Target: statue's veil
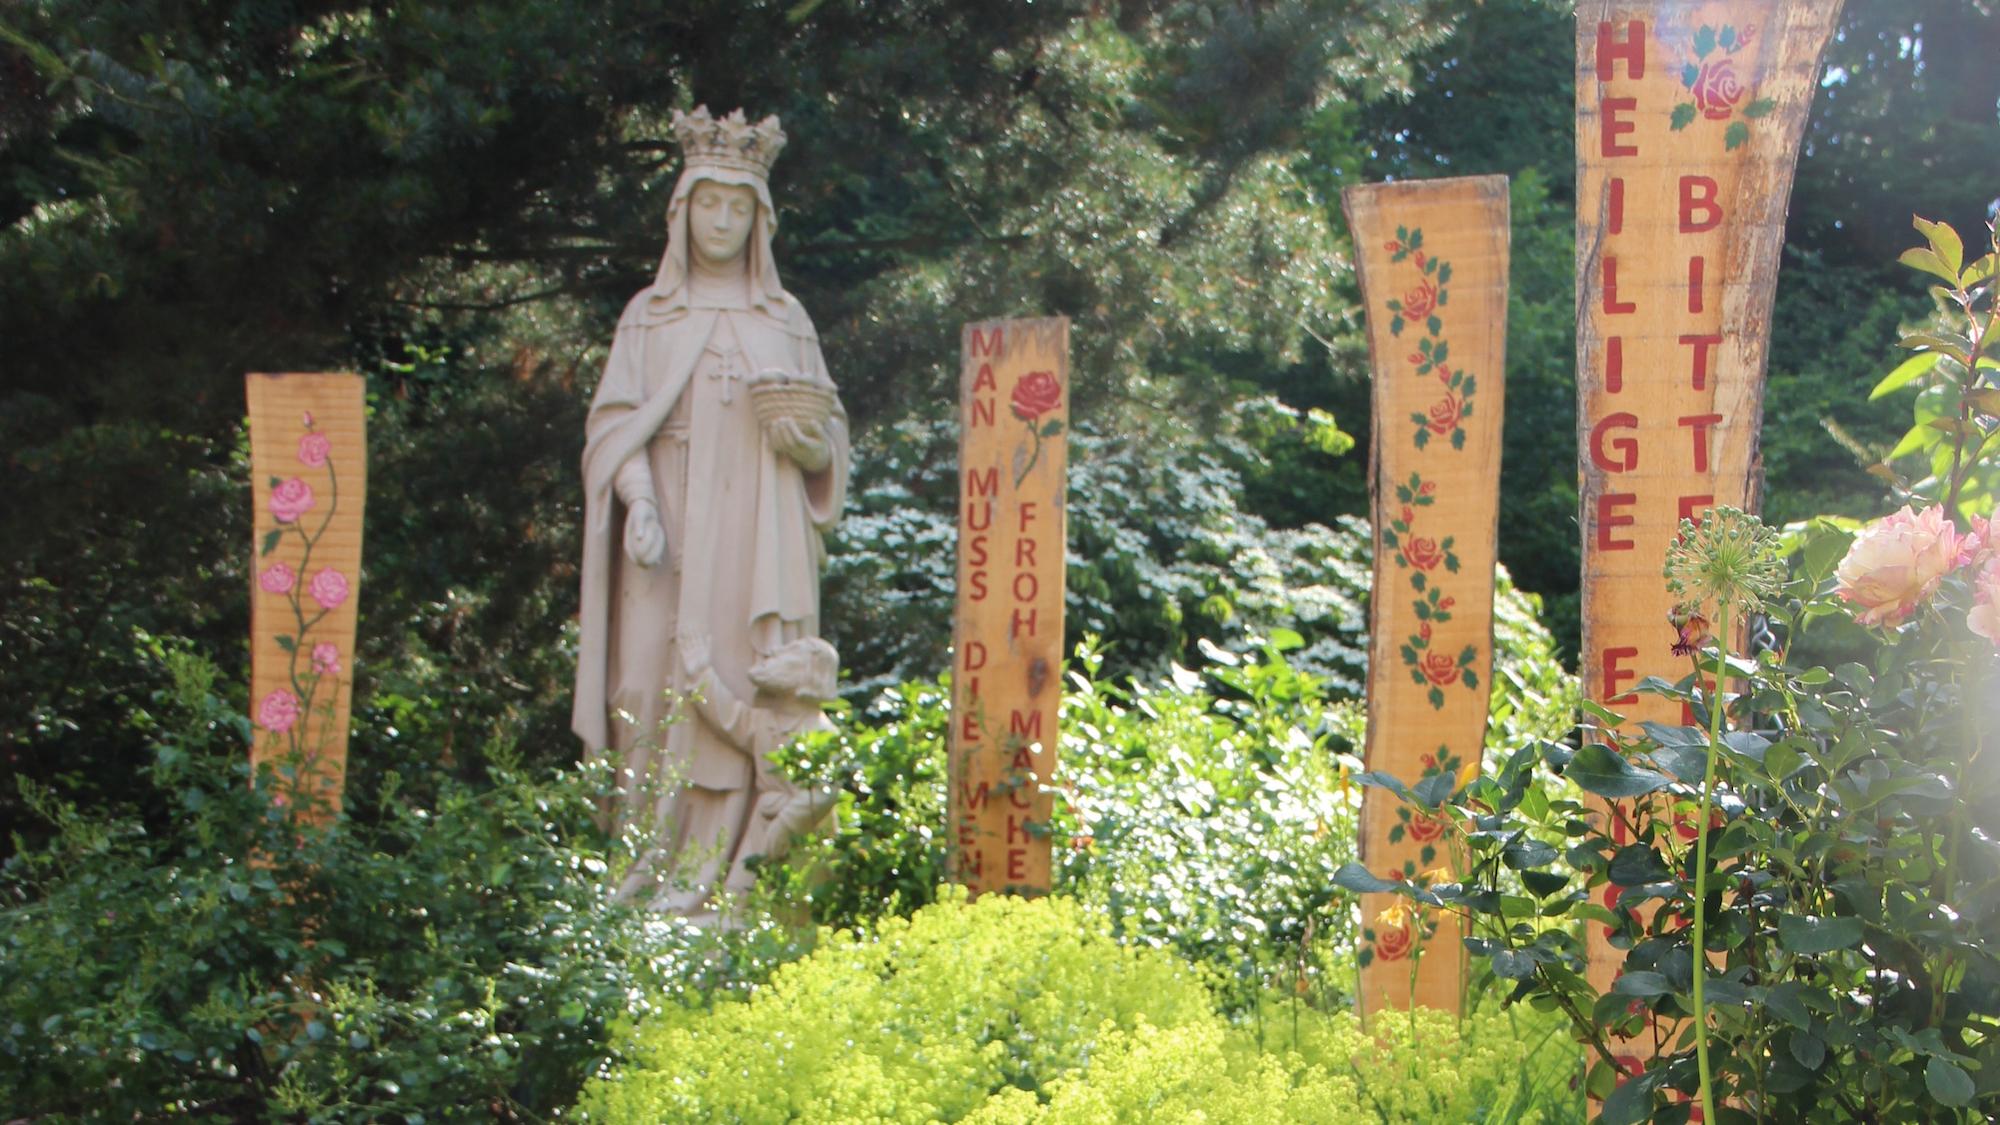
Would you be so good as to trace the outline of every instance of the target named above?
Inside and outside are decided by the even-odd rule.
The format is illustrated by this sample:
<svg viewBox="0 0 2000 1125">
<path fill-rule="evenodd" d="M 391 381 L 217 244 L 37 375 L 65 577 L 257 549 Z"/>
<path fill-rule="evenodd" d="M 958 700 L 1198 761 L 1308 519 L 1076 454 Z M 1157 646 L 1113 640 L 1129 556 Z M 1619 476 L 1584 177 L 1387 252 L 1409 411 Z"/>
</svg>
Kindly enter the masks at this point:
<svg viewBox="0 0 2000 1125">
<path fill-rule="evenodd" d="M 751 172 L 705 164 L 690 164 L 681 174 L 667 208 L 667 243 L 645 311 L 646 321 L 657 321 L 687 308 L 688 202 L 695 185 L 703 181 L 751 187 L 759 204 L 746 245 L 752 304 L 764 312 L 777 313 L 789 300 L 778 277 L 771 242 L 777 222 L 766 179 Z"/>
</svg>

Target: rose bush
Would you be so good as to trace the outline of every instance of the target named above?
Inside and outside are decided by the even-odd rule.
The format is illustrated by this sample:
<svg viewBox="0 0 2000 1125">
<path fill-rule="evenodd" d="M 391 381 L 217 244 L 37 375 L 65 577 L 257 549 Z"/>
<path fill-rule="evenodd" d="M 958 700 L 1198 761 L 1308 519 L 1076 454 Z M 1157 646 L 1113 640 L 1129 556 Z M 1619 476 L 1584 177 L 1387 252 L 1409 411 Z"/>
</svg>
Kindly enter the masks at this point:
<svg viewBox="0 0 2000 1125">
<path fill-rule="evenodd" d="M 1918 605 L 1932 596 L 1944 575 L 1969 560 L 1974 540 L 1961 536 L 1937 506 L 1918 512 L 1908 506 L 1873 524 L 1857 538 L 1837 570 L 1839 597 L 1859 608 L 1856 619 L 1859 624 L 1896 626 L 1906 620 Z"/>
</svg>

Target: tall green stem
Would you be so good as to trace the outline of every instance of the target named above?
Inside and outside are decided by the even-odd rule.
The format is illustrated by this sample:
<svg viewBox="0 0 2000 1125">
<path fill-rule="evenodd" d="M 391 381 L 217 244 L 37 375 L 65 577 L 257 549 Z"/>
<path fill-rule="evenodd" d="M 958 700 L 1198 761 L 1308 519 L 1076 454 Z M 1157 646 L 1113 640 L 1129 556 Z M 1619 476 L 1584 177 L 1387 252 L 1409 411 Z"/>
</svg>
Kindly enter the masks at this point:
<svg viewBox="0 0 2000 1125">
<path fill-rule="evenodd" d="M 1724 600 L 1719 607 L 1716 673 L 1707 694 L 1709 712 L 1708 749 L 1696 822 L 1697 834 L 1694 902 L 1692 982 L 1700 1100 L 1705 1121 L 1717 1121 L 1712 1093 L 1712 1074 L 1709 1060 L 1704 980 L 1707 964 L 1705 939 L 1709 822 L 1716 763 L 1720 753 L 1720 736 L 1722 724 L 1722 682 L 1727 670 L 1730 630 L 1730 605 Z"/>
</svg>

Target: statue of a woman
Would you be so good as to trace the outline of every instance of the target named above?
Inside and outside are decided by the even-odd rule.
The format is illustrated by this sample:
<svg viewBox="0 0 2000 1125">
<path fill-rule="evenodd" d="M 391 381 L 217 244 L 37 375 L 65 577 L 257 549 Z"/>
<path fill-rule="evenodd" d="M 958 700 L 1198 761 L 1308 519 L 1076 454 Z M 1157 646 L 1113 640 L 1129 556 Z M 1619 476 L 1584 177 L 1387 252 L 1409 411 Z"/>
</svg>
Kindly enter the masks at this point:
<svg viewBox="0 0 2000 1125">
<path fill-rule="evenodd" d="M 588 414 L 583 469 L 586 492 L 580 647 L 572 724 L 590 756 L 612 754 L 622 788 L 606 816 L 616 828 L 638 825 L 653 832 L 649 848 L 621 885 L 621 894 L 676 913 L 698 914 L 733 861 L 768 778 L 740 733 L 714 721 L 714 708 L 686 705 L 706 682 L 725 698 L 757 706 L 761 689 L 750 669 L 818 631 L 822 536 L 837 520 L 845 496 L 848 449 L 846 426 L 808 315 L 779 283 L 770 248 L 776 219 L 767 185 L 768 169 L 786 139 L 774 116 L 750 125 L 740 110 L 717 120 L 703 107 L 673 120 L 687 162 L 668 205 L 666 250 L 653 285 L 632 298 L 620 320 L 607 367 Z M 760 412 L 753 401 L 768 382 L 818 394 L 823 407 Z"/>
</svg>

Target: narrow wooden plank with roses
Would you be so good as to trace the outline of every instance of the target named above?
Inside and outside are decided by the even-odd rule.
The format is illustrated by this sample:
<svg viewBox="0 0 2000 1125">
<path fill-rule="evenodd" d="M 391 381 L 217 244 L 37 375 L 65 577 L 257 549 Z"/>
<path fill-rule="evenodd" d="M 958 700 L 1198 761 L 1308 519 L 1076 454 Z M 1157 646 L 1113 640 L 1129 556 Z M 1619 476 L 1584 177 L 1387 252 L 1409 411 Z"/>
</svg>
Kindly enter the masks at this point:
<svg viewBox="0 0 2000 1125">
<path fill-rule="evenodd" d="M 961 490 L 953 660 L 948 823 L 952 878 L 974 892 L 1045 894 L 1050 886 L 1052 793 L 1048 790 L 1056 764 L 1063 659 L 1069 375 L 1067 318 L 994 320 L 965 326 L 962 333 L 960 478 Z"/>
<path fill-rule="evenodd" d="M 1824 0 L 1649 0 L 1637 3 L 1590 0 L 1577 10 L 1577 122 L 1578 424 L 1583 572 L 1581 669 L 1587 697 L 1623 715 L 1630 730 L 1643 721 L 1684 723 L 1681 705 L 1632 690 L 1647 675 L 1677 680 L 1691 669 L 1672 649 L 1678 638 L 1661 568 L 1679 521 L 1715 506 L 1755 507 L 1759 464 L 1758 439 L 1770 314 L 1795 160 L 1818 69 L 1840 5 Z M 1591 925 L 1587 935 L 1592 983 L 1607 991 L 1623 963 L 1604 926 Z M 1627 840 L 1665 806 L 1596 803 Z M 1620 1047 L 1636 1057 L 1655 1052 L 1675 1030 L 1650 1023 Z M 1593 890 L 1609 906 L 1622 889 L 1602 884 Z"/>
<path fill-rule="evenodd" d="M 1507 177 L 1484 176 L 1352 187 L 1343 192 L 1366 312 L 1374 383 L 1370 467 L 1375 532 L 1367 706 L 1366 765 L 1412 786 L 1443 775 L 1460 787 L 1479 769 L 1488 713 L 1510 237 Z M 1359 1004 L 1363 1014 L 1418 1005 L 1454 1012 L 1462 1009 L 1466 959 L 1457 918 L 1436 911 L 1411 911 L 1405 898 L 1365 894 Z M 1376 876 L 1427 883 L 1448 881 L 1459 860 L 1447 822 L 1424 814 L 1373 787 L 1363 797 L 1360 860 Z"/>
<path fill-rule="evenodd" d="M 252 767 L 270 766 L 278 783 L 278 798 L 302 819 L 321 823 L 340 810 L 346 764 L 366 476 L 364 378 L 345 374 L 252 374 L 245 377 L 250 423 L 254 539 L 252 577 Z"/>
</svg>

